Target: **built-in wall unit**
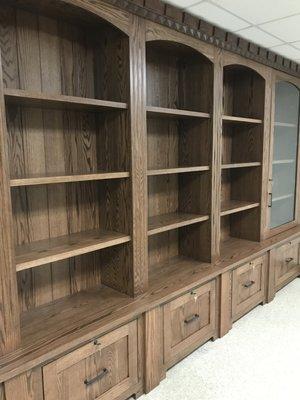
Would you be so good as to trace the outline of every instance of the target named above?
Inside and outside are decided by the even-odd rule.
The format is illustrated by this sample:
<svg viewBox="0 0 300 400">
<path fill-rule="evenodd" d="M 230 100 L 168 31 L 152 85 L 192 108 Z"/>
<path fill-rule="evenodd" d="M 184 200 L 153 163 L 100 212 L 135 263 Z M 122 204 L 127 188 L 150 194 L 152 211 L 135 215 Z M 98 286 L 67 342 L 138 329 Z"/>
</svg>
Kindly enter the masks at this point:
<svg viewBox="0 0 300 400">
<path fill-rule="evenodd" d="M 158 0 L 115 1 L 111 0 L 0 0 L 0 324 L 0 400 L 122 400 L 151 391 L 164 379 L 168 369 L 207 341 L 223 337 L 233 327 L 233 323 L 259 304 L 272 301 L 277 291 L 300 275 L 299 256 L 300 235 L 299 218 L 299 136 L 300 66 L 217 28 Z"/>
</svg>

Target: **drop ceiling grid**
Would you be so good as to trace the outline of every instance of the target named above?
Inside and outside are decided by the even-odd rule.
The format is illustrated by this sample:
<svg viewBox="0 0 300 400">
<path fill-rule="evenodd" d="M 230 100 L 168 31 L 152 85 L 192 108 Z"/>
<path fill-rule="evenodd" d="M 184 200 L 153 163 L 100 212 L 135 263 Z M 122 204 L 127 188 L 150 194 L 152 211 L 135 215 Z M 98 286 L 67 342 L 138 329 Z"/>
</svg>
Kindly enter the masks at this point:
<svg viewBox="0 0 300 400">
<path fill-rule="evenodd" d="M 270 49 L 274 52 L 300 63 L 300 0 L 200 0 L 165 0 L 165 1 L 203 19 L 228 31 L 233 32 L 246 39 L 266 48 Z"/>
</svg>

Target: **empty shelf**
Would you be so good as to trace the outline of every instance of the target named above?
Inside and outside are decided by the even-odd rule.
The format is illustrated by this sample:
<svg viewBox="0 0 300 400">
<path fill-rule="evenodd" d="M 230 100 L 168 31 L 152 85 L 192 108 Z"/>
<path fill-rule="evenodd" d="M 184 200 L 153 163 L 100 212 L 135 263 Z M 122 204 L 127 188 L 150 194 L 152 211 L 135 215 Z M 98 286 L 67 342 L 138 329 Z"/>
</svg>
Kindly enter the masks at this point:
<svg viewBox="0 0 300 400">
<path fill-rule="evenodd" d="M 38 93 L 14 89 L 5 89 L 4 92 L 5 99 L 8 104 L 10 103 L 32 107 L 51 108 L 59 108 L 81 109 L 95 111 L 100 110 L 127 109 L 127 104 L 125 103 L 110 101 L 63 95 L 54 95 L 43 93 Z"/>
<path fill-rule="evenodd" d="M 198 166 L 194 167 L 187 167 L 171 168 L 159 169 L 153 170 L 149 170 L 147 173 L 148 176 L 155 176 L 159 175 L 176 174 L 183 173 L 196 172 L 207 171 L 210 169 L 209 166 Z"/>
<path fill-rule="evenodd" d="M 118 232 L 99 230 L 92 230 L 90 231 L 82 232 L 54 238 L 38 241 L 28 244 L 20 245 L 16 247 L 16 269 L 19 271 L 62 260 L 102 249 L 120 244 L 125 243 L 130 241 L 130 236 Z"/>
<path fill-rule="evenodd" d="M 66 183 L 86 181 L 114 179 L 126 178 L 130 176 L 129 172 L 99 172 L 97 173 L 75 174 L 71 174 L 67 175 L 61 174 L 45 176 L 35 176 L 33 175 L 22 178 L 15 178 L 10 180 L 10 187 L 29 186 L 45 184 L 51 184 Z"/>
<path fill-rule="evenodd" d="M 259 207 L 260 203 L 256 203 L 244 201 L 234 200 L 228 200 L 230 201 L 226 201 L 222 202 L 221 209 L 221 216 L 225 216 L 231 214 L 243 211 L 254 208 Z"/>
<path fill-rule="evenodd" d="M 223 119 L 224 122 L 240 123 L 255 124 L 262 124 L 263 121 L 261 119 L 247 118 L 243 117 L 231 116 L 223 115 L 222 119 Z"/>
<path fill-rule="evenodd" d="M 147 106 L 147 111 L 148 115 L 155 115 L 167 117 L 178 118 L 202 118 L 206 119 L 210 118 L 210 114 L 201 112 L 191 111 L 178 109 L 174 109 L 159 107 Z"/>
<path fill-rule="evenodd" d="M 185 213 L 171 213 L 169 214 L 165 214 L 152 217 L 149 218 L 148 231 L 149 236 L 163 232 L 178 228 L 197 223 L 208 220 L 210 216 L 206 215 L 202 215 Z"/>
</svg>

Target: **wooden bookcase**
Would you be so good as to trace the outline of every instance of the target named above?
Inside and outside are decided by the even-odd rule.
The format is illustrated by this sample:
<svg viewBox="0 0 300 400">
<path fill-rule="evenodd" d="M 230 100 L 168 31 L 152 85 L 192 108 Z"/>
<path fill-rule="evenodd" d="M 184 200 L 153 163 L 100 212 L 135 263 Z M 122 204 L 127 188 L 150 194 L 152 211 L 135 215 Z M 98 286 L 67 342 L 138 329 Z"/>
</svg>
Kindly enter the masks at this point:
<svg viewBox="0 0 300 400">
<path fill-rule="evenodd" d="M 222 122 L 223 128 L 222 132 L 221 199 L 221 240 L 225 240 L 229 237 L 260 241 L 260 228 L 262 181 L 263 147 L 264 140 L 265 92 L 265 81 L 256 71 L 241 65 L 225 65 L 223 72 L 223 111 Z"/>
<path fill-rule="evenodd" d="M 207 340 L 223 336 L 232 327 L 232 322 L 260 303 L 272 300 L 277 290 L 299 275 L 299 196 L 294 192 L 294 215 L 287 225 L 268 229 L 270 188 L 275 163 L 292 157 L 294 178 L 299 188 L 299 151 L 282 152 L 281 158 L 276 157 L 281 141 L 272 134 L 278 123 L 284 124 L 278 134 L 292 123 L 294 141 L 298 144 L 299 116 L 296 111 L 288 120 L 275 114 L 275 82 L 290 82 L 289 92 L 299 99 L 299 79 L 281 75 L 271 68 L 214 46 L 209 43 L 120 9 L 103 0 L 8 0 L 0 0 L 0 279 L 0 396 L 4 381 L 6 400 L 11 400 L 20 387 L 38 400 L 70 400 L 58 393 L 61 386 L 73 391 L 70 379 L 75 383 L 88 372 L 96 374 L 102 361 L 113 360 L 114 373 L 103 367 L 100 378 L 107 383 L 98 385 L 94 396 L 102 400 L 121 400 L 150 390 L 158 384 L 169 367 Z M 286 104 L 284 92 L 280 101 Z"/>
<path fill-rule="evenodd" d="M 212 126 L 211 120 L 212 104 L 213 71 L 211 62 L 197 51 L 185 46 L 161 40 L 147 42 L 146 47 L 147 106 L 148 214 L 148 235 L 149 269 L 162 268 L 166 265 L 182 263 L 185 265 L 189 260 L 210 261 L 211 257 L 211 182 Z"/>
</svg>

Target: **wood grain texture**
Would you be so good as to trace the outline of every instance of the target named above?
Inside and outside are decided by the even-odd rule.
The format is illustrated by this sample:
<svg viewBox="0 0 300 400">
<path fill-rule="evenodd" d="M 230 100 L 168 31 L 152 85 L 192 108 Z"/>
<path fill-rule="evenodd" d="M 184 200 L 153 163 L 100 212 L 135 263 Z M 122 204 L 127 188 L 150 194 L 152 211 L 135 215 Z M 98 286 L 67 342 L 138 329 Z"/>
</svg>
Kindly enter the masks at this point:
<svg viewBox="0 0 300 400">
<path fill-rule="evenodd" d="M 157 307 L 152 310 L 148 311 L 145 315 L 145 358 L 146 362 L 145 367 L 145 392 L 147 393 L 154 389 L 154 388 L 158 386 L 161 380 L 165 375 L 165 370 L 163 356 L 164 349 L 163 346 L 163 313 L 161 307 Z"/>
<path fill-rule="evenodd" d="M 215 335 L 216 327 L 216 322 L 215 307 L 216 301 L 215 282 L 213 281 L 199 288 L 197 288 L 165 305 L 164 308 L 164 361 L 168 369 L 191 351 L 192 348 L 197 348 L 200 344 L 205 342 Z"/>
<path fill-rule="evenodd" d="M 133 284 L 132 295 L 140 295 L 148 288 L 148 262 L 147 239 L 147 160 L 146 147 L 147 141 L 146 114 L 145 110 L 146 102 L 146 82 L 145 25 L 144 21 L 136 17 L 132 17 L 132 27 L 130 43 L 130 57 L 131 85 L 130 89 L 131 95 L 131 157 L 132 163 L 131 167 L 132 181 L 132 229 L 133 263 Z"/>
<path fill-rule="evenodd" d="M 219 319 L 219 324 L 218 329 L 219 329 L 218 333 L 220 338 L 227 334 L 232 328 L 232 272 L 230 271 L 220 275 L 219 280 L 220 278 L 220 296 Z"/>
<path fill-rule="evenodd" d="M 5 392 L 6 400 L 12 400 L 16 399 L 16 393 L 19 400 L 44 400 L 43 384 L 42 373 L 42 368 L 38 367 L 5 382 Z"/>
<path fill-rule="evenodd" d="M 137 323 L 134 321 L 129 324 L 122 327 L 105 336 L 96 339 L 92 342 L 50 364 L 43 368 L 43 374 L 45 385 L 45 400 L 68 400 L 72 397 L 80 399 L 92 399 L 99 398 L 106 400 L 117 398 L 134 386 L 137 382 Z"/>
<path fill-rule="evenodd" d="M 0 288 L 1 310 L 0 339 L 0 353 L 5 354 L 16 349 L 20 341 L 20 334 L 19 313 L 16 274 L 14 270 L 13 235 L 12 216 L 12 210 L 10 193 L 9 188 L 9 164 L 7 142 L 7 134 L 5 114 L 5 107 L 4 103 L 2 78 L 1 57 L 0 58 L 0 205 L 0 224 L 1 228 L 0 233 L 0 266 L 0 276 L 1 284 Z"/>
</svg>

